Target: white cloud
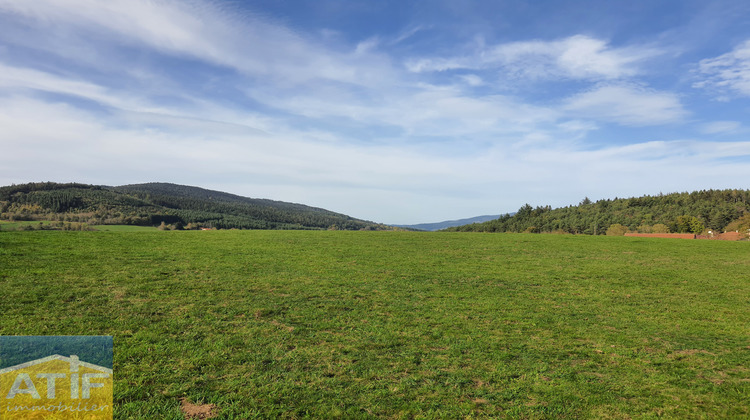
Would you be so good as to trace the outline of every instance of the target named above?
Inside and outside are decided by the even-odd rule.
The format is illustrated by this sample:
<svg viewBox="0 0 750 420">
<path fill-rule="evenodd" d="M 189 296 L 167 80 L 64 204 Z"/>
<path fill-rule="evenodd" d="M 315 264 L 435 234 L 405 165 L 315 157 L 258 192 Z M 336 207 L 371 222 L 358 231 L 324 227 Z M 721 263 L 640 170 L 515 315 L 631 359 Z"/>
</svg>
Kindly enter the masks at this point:
<svg viewBox="0 0 750 420">
<path fill-rule="evenodd" d="M 695 88 L 708 88 L 720 91 L 730 91 L 745 96 L 750 96 L 750 39 L 736 47 L 730 52 L 714 58 L 704 59 L 699 62 L 697 71 L 703 79 L 693 84 Z"/>
<path fill-rule="evenodd" d="M 482 78 L 474 74 L 465 74 L 467 75 L 463 75 L 459 76 L 461 80 L 462 80 L 467 84 L 472 87 L 481 86 L 485 84 L 485 83 L 482 79 Z"/>
<path fill-rule="evenodd" d="M 737 132 L 741 128 L 742 124 L 737 121 L 713 121 L 715 122 L 705 123 L 700 127 L 700 131 L 705 134 L 727 134 Z"/>
<path fill-rule="evenodd" d="M 350 91 L 332 87 L 319 86 L 313 90 L 294 95 L 279 95 L 274 91 L 256 90 L 250 93 L 253 98 L 276 108 L 283 109 L 290 113 L 320 120 L 344 119 L 360 124 L 397 128 L 405 133 L 401 137 L 415 136 L 470 137 L 477 139 L 485 139 L 502 134 L 525 132 L 536 130 L 537 126 L 553 122 L 560 113 L 550 108 L 526 104 L 511 97 L 499 95 L 471 96 L 463 92 L 460 87 L 451 86 L 445 87 L 424 85 L 402 90 L 385 86 L 376 100 L 354 96 Z"/>
<path fill-rule="evenodd" d="M 539 78 L 604 79 L 616 79 L 632 76 L 639 73 L 638 64 L 648 58 L 661 54 L 661 51 L 650 47 L 611 48 L 606 41 L 582 35 L 575 36 L 553 41 L 525 41 L 508 43 L 487 47 L 482 45 L 474 54 L 456 57 L 444 57 L 420 58 L 407 61 L 406 66 L 409 71 L 415 72 L 442 71 L 458 69 L 496 69 L 504 73 L 520 77 Z"/>
<path fill-rule="evenodd" d="M 108 98 L 103 87 L 87 82 L 70 80 L 47 73 L 35 70 L 15 67 L 4 65 L 0 62 L 0 88 L 23 88 L 74 95 L 97 100 L 102 100 Z"/>
<path fill-rule="evenodd" d="M 12 2 L 0 0 L 0 8 L 13 11 L 30 19 L 63 21 L 83 34 L 92 31 L 171 54 L 193 56 L 217 65 L 229 66 L 248 74 L 248 92 L 252 98 L 285 112 L 312 118 L 343 117 L 363 123 L 398 127 L 413 135 L 469 135 L 484 136 L 505 132 L 535 130 L 534 124 L 547 124 L 559 117 L 559 112 L 499 95 L 474 96 L 458 87 L 440 90 L 430 85 L 415 85 L 391 66 L 388 57 L 375 53 L 380 42 L 377 36 L 361 42 L 348 53 L 337 52 L 304 38 L 281 26 L 255 19 L 252 15 L 246 15 L 241 22 L 207 3 L 163 1 L 157 2 L 114 0 L 106 2 L 87 0 Z M 469 58 L 427 59 L 410 64 L 413 71 L 467 67 L 504 66 L 504 70 L 542 77 L 554 75 L 575 78 L 618 78 L 636 73 L 635 63 L 655 52 L 644 48 L 612 48 L 604 41 L 579 35 L 551 42 L 517 42 L 486 48 Z M 29 70 L 13 79 L 33 81 L 43 89 L 55 89 L 84 96 L 110 106 L 184 116 L 185 110 L 160 109 L 153 101 L 137 100 L 89 83 L 80 86 L 58 77 Z M 665 104 L 666 95 L 652 95 L 648 104 L 668 114 L 659 117 L 639 115 L 636 110 L 619 103 L 618 115 L 609 117 L 628 124 L 646 124 L 673 119 L 676 109 Z M 579 111 L 587 109 L 587 103 L 603 101 L 593 93 L 588 93 L 572 101 L 568 108 Z M 486 83 L 478 74 L 460 75 L 465 87 L 476 87 Z M 366 88 L 362 90 L 352 89 L 351 84 Z M 188 103 L 196 102 L 197 98 L 189 98 Z M 192 109 L 193 116 L 201 109 Z M 418 28 L 406 33 L 412 35 Z"/>
<path fill-rule="evenodd" d="M 678 96 L 672 93 L 655 91 L 635 86 L 621 85 L 606 85 L 575 95 L 567 100 L 564 108 L 569 114 L 578 118 L 582 117 L 618 123 L 624 125 L 643 126 L 665 124 L 681 121 L 687 114 L 681 104 Z"/>
<path fill-rule="evenodd" d="M 591 78 L 614 79 L 637 74 L 634 64 L 656 53 L 651 49 L 614 49 L 609 47 L 605 41 L 579 35 L 560 40 L 549 42 L 536 41 L 512 43 L 498 46 L 485 53 L 482 58 L 485 63 L 497 62 L 511 67 L 514 72 L 535 77 L 561 76 L 577 79 L 587 79 Z"/>
<path fill-rule="evenodd" d="M 419 32 L 426 28 L 421 25 L 419 25 L 406 30 L 403 32 L 390 42 L 391 46 L 392 45 L 398 44 L 412 37 Z"/>
<path fill-rule="evenodd" d="M 383 64 L 380 58 L 366 53 L 375 45 L 367 42 L 354 52 L 337 52 L 301 36 L 286 28 L 247 14 L 237 17 L 206 2 L 184 1 L 109 0 L 105 2 L 92 0 L 41 0 L 30 2 L 19 2 L 0 0 L 0 11 L 16 14 L 41 24 L 55 22 L 48 30 L 53 34 L 59 25 L 68 25 L 80 34 L 86 34 L 84 41 L 94 43 L 105 40 L 116 43 L 128 43 L 140 48 L 144 47 L 175 56 L 196 58 L 215 65 L 235 69 L 248 75 L 293 85 L 319 79 L 330 80 L 358 85 L 377 83 L 389 73 L 388 66 Z M 76 51 L 76 43 L 57 53 L 87 55 L 87 50 Z M 70 31 L 64 30 L 54 35 L 70 37 Z"/>
<path fill-rule="evenodd" d="M 421 58 L 419 59 L 412 59 L 406 62 L 405 65 L 408 71 L 416 73 L 436 71 L 438 72 L 442 71 L 458 69 L 471 69 L 481 68 L 475 64 L 471 64 L 469 59 L 451 58 Z"/>
<path fill-rule="evenodd" d="M 197 13 L 192 13 L 187 6 L 180 6 L 175 2 L 158 2 L 114 0 L 104 2 L 93 0 L 40 0 L 32 2 L 17 2 L 10 0 L 1 0 L 0 6 L 3 10 L 46 23 L 54 23 L 58 25 L 64 23 L 82 27 L 93 27 L 126 38 L 133 38 L 164 50 L 186 51 L 191 43 L 195 51 L 205 52 L 212 49 L 200 35 L 206 31 L 205 20 Z"/>
<path fill-rule="evenodd" d="M 357 44 L 355 50 L 355 54 L 364 54 L 376 49 L 380 45 L 380 40 L 376 37 L 372 37 Z"/>
<path fill-rule="evenodd" d="M 94 101 L 104 106 L 147 112 L 168 112 L 163 108 L 140 100 L 130 94 L 125 94 L 121 92 L 115 92 L 105 87 L 85 81 L 72 79 L 32 69 L 10 66 L 0 63 L 0 89 L 18 93 L 20 89 L 73 96 Z"/>
</svg>

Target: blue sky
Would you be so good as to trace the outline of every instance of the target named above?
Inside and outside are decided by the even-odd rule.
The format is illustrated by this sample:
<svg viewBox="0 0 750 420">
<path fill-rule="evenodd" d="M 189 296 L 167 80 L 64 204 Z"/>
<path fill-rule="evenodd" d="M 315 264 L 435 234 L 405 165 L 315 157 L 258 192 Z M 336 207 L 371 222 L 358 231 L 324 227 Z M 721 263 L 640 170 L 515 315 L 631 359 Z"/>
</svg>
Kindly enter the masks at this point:
<svg viewBox="0 0 750 420">
<path fill-rule="evenodd" d="M 378 222 L 397 224 L 429 222 L 516 211 L 522 204 L 562 206 L 578 203 L 582 198 L 601 199 L 704 189 L 749 188 L 750 173 L 750 4 L 734 1 L 316 1 L 0 0 L 0 144 L 3 154 L 0 185 L 37 181 L 80 182 L 111 185 L 160 181 L 199 186 L 251 197 L 299 202 Z"/>
</svg>

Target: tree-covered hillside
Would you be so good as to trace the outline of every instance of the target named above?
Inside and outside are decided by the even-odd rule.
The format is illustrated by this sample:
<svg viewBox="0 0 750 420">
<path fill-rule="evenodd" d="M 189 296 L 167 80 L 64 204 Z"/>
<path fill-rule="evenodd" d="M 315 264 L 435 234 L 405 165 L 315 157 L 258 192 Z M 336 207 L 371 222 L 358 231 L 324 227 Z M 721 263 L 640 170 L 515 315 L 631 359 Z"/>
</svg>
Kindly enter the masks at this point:
<svg viewBox="0 0 750 420">
<path fill-rule="evenodd" d="M 549 232 L 584 234 L 605 234 L 612 225 L 621 225 L 628 230 L 647 233 L 659 231 L 700 233 L 707 229 L 721 232 L 729 227 L 734 229 L 749 222 L 750 216 L 750 190 L 706 190 L 633 198 L 620 198 L 601 200 L 594 202 L 586 198 L 579 205 L 553 209 L 549 206 L 533 207 L 527 204 L 520 208 L 515 215 L 506 215 L 488 222 L 445 229 L 451 231 L 521 232 Z"/>
<path fill-rule="evenodd" d="M 118 224 L 148 226 L 169 226 L 176 229 L 207 227 L 213 228 L 264 229 L 386 229 L 386 226 L 356 219 L 326 210 L 298 204 L 262 199 L 255 199 L 194 187 L 163 183 L 154 183 L 109 187 L 73 183 L 63 184 L 47 182 L 0 187 L 0 220 L 47 220 L 95 225 L 108 224 Z"/>
</svg>

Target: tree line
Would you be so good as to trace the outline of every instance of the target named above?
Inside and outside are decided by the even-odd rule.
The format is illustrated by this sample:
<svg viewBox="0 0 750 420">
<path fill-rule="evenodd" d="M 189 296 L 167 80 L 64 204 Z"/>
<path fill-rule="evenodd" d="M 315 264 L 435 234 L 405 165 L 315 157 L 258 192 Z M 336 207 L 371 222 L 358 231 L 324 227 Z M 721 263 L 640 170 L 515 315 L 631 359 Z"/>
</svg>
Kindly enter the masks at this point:
<svg viewBox="0 0 750 420">
<path fill-rule="evenodd" d="M 553 209 L 549 206 L 541 206 L 533 207 L 527 203 L 513 215 L 507 214 L 495 220 L 487 222 L 450 228 L 445 231 L 557 233 L 604 235 L 612 225 L 620 225 L 629 232 L 658 233 L 663 231 L 677 233 L 700 233 L 706 230 L 722 232 L 733 223 L 738 226 L 746 215 L 750 215 L 750 190 L 730 190 L 705 190 L 629 198 L 604 199 L 594 202 L 586 198 L 576 205 Z"/>
</svg>

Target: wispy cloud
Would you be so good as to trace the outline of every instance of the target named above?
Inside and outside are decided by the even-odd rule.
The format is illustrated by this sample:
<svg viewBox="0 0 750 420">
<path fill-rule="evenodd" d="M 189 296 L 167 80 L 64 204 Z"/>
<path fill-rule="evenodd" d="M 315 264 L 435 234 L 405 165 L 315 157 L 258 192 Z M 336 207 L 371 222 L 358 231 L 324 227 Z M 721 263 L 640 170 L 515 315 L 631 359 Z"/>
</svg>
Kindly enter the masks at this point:
<svg viewBox="0 0 750 420">
<path fill-rule="evenodd" d="M 701 124 L 700 131 L 705 134 L 728 134 L 737 132 L 742 126 L 741 122 L 735 121 L 714 121 L 712 122 Z"/>
<path fill-rule="evenodd" d="M 136 96 L 82 80 L 77 80 L 37 70 L 5 65 L 0 62 L 0 89 L 18 93 L 21 90 L 65 95 L 93 101 L 103 106 L 147 112 L 169 112 L 161 107 L 141 101 Z"/>
<path fill-rule="evenodd" d="M 695 82 L 693 86 L 697 88 L 708 88 L 724 93 L 730 92 L 744 96 L 750 96 L 750 39 L 734 48 L 732 51 L 721 55 L 717 57 L 704 59 L 699 62 L 697 71 L 699 76 L 702 80 Z"/>
<path fill-rule="evenodd" d="M 80 39 L 84 36 L 104 38 L 112 43 L 123 43 L 181 57 L 196 58 L 211 64 L 231 68 L 249 75 L 291 84 L 297 84 L 318 79 L 357 84 L 372 82 L 380 79 L 386 70 L 369 57 L 361 54 L 367 50 L 341 51 L 326 48 L 313 40 L 304 38 L 284 26 L 276 25 L 251 14 L 237 16 L 206 2 L 190 1 L 174 1 L 114 0 L 103 2 L 91 0 L 80 0 L 17 2 L 1 0 L 0 10 L 16 14 L 37 24 L 54 23 L 49 30 L 54 31 L 64 24 L 75 31 L 71 33 L 68 29 L 60 31 L 59 36 Z M 75 52 L 73 47 L 63 52 Z"/>
<path fill-rule="evenodd" d="M 531 41 L 513 42 L 491 46 L 480 45 L 474 53 L 466 56 L 417 58 L 407 61 L 406 66 L 413 73 L 462 69 L 494 69 L 516 77 L 535 78 L 607 79 L 615 79 L 639 74 L 638 64 L 646 59 L 664 53 L 652 47 L 638 47 L 612 48 L 606 41 L 582 35 L 551 41 Z"/>
<path fill-rule="evenodd" d="M 604 85 L 583 93 L 577 94 L 567 100 L 564 109 L 572 115 L 613 122 L 625 125 L 642 126 L 667 124 L 681 121 L 687 114 L 677 95 L 667 92 L 659 92 L 636 86 L 626 85 Z"/>
</svg>

